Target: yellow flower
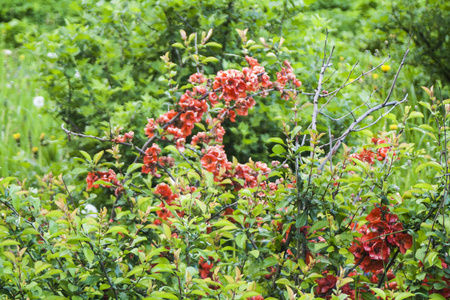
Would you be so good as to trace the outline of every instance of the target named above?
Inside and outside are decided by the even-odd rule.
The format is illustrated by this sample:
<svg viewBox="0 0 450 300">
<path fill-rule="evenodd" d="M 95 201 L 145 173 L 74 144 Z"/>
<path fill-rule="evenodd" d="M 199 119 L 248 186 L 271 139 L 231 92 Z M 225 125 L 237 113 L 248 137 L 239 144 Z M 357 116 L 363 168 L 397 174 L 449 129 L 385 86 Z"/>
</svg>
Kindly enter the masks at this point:
<svg viewBox="0 0 450 300">
<path fill-rule="evenodd" d="M 44 138 L 45 136 L 45 133 L 41 133 L 40 138 L 41 142 Z"/>
<path fill-rule="evenodd" d="M 392 68 L 388 65 L 383 65 L 382 64 L 381 69 L 383 72 L 387 72 Z"/>
<path fill-rule="evenodd" d="M 340 61 L 344 61 L 346 59 L 342 56 L 340 56 L 339 59 Z"/>
<path fill-rule="evenodd" d="M 398 126 L 395 124 L 393 124 L 389 126 L 390 130 L 394 130 L 398 129 Z"/>
<path fill-rule="evenodd" d="M 24 60 L 25 58 L 25 56 L 23 55 L 21 55 L 19 56 L 20 60 Z"/>
<path fill-rule="evenodd" d="M 32 147 L 31 151 L 33 152 L 31 153 L 37 153 L 38 151 L 38 147 Z"/>
<path fill-rule="evenodd" d="M 373 74 L 373 79 L 376 79 L 380 76 L 378 74 Z"/>
<path fill-rule="evenodd" d="M 21 135 L 20 133 L 16 133 L 12 135 L 14 136 L 13 137 L 16 141 L 20 139 Z"/>
</svg>

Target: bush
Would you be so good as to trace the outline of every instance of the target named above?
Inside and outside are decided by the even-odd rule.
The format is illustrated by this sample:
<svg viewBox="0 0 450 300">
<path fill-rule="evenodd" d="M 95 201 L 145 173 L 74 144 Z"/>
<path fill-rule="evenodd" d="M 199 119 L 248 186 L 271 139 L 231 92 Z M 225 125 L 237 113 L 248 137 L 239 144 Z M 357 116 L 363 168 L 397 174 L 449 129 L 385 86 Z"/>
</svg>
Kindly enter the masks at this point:
<svg viewBox="0 0 450 300">
<path fill-rule="evenodd" d="M 11 177 L 2 179 L 0 187 L 0 248 L 0 291 L 8 297 L 50 298 L 181 299 L 354 299 L 403 299 L 410 297 L 444 299 L 449 296 L 448 217 L 447 150 L 446 137 L 448 101 L 438 100 L 433 89 L 424 88 L 430 99 L 428 109 L 439 129 L 428 152 L 417 149 L 402 136 L 406 126 L 414 126 L 411 121 L 424 116 L 405 105 L 401 120 L 391 131 L 368 136 L 358 134 L 360 146 L 356 151 L 343 143 L 349 134 L 366 130 L 407 101 L 407 94 L 393 101 L 396 77 L 390 78 L 391 86 L 382 98 L 375 91 L 362 106 L 349 106 L 348 123 L 341 131 L 323 130 L 318 117 L 338 92 L 357 89 L 358 76 L 323 93 L 322 84 L 333 70 L 329 68 L 333 52 L 325 47 L 317 89 L 313 93 L 302 92 L 300 80 L 288 60 L 272 65 L 247 57 L 245 67 L 227 68 L 210 76 L 195 71 L 186 83 L 177 81 L 173 56 L 163 55 L 167 96 L 176 102 L 170 110 L 153 119 L 138 119 L 145 131 L 112 130 L 101 136 L 90 136 L 65 129 L 69 135 L 93 139 L 113 146 L 92 156 L 81 150 L 82 160 L 87 166 L 87 191 L 82 198 L 73 198 L 73 186 L 67 186 L 62 177 L 45 176 L 38 188 L 29 187 Z M 226 130 L 225 122 L 251 113 L 256 99 L 268 93 L 279 96 L 288 108 L 281 118 L 283 137 L 269 138 L 275 160 L 270 163 L 250 160 L 245 164 L 228 156 L 222 145 Z M 306 126 L 299 125 L 304 95 L 311 95 L 312 117 Z M 200 42 L 181 33 L 185 48 L 191 49 L 188 59 L 195 62 Z M 398 175 L 404 169 L 410 170 L 412 163 L 418 164 L 414 171 L 422 178 L 417 182 L 400 182 Z M 122 155 L 131 151 L 136 159 L 133 164 L 123 163 Z M 244 31 L 238 31 L 245 49 L 252 46 Z M 198 64 L 199 70 L 214 74 L 205 66 L 207 59 Z M 175 92 L 180 83 L 183 87 L 179 97 Z M 371 73 L 382 66 L 382 61 L 378 61 Z M 91 204 L 96 202 L 100 208 L 100 212 Z"/>
<path fill-rule="evenodd" d="M 185 87 L 174 85 L 171 95 L 166 94 L 168 83 L 163 63 L 159 58 L 168 52 L 172 62 L 180 67 L 170 76 L 174 81 L 185 82 L 196 70 L 197 61 L 205 61 L 205 72 L 214 73 L 222 69 L 241 68 L 244 55 L 250 55 L 266 62 L 267 71 L 275 72 L 274 63 L 291 57 L 295 62 L 292 66 L 297 74 L 301 74 L 304 88 L 312 91 L 316 86 L 317 66 L 321 58 L 316 55 L 320 47 L 317 42 L 325 38 L 325 28 L 330 28 L 330 35 L 342 41 L 335 46 L 343 53 L 342 60 L 335 59 L 333 67 L 337 71 L 351 70 L 352 64 L 359 59 L 363 65 L 374 63 L 378 58 L 355 49 L 367 49 L 366 39 L 360 44 L 354 35 L 368 35 L 372 23 L 360 21 L 362 17 L 386 13 L 382 5 L 375 7 L 362 5 L 368 1 L 362 1 L 352 5 L 353 10 L 341 11 L 337 8 L 329 10 L 318 2 L 308 7 L 293 1 L 276 2 L 270 1 L 204 1 L 200 5 L 189 0 L 179 1 L 166 1 L 142 0 L 137 2 L 121 1 L 85 1 L 81 4 L 74 4 L 73 9 L 80 15 L 78 20 L 42 36 L 34 43 L 27 45 L 35 54 L 47 62 L 43 66 L 39 81 L 54 101 L 58 103 L 54 112 L 74 131 L 98 135 L 119 125 L 115 120 L 120 120 L 121 125 L 140 133 L 140 120 L 147 117 L 155 117 L 175 106 Z M 251 154 L 254 159 L 267 159 L 270 153 L 264 142 L 271 136 L 283 136 L 277 116 L 288 114 L 288 110 L 274 94 L 262 99 L 248 122 L 236 124 L 225 123 L 230 129 L 224 143 L 228 152 L 241 160 L 247 160 Z M 330 114 L 352 103 L 361 103 L 368 95 L 349 93 L 336 97 L 336 102 L 326 108 Z M 242 30 L 247 29 L 254 41 L 243 53 L 239 36 L 235 28 Z M 324 130 L 331 126 L 337 130 L 350 124 L 343 122 L 331 122 L 324 119 L 319 124 Z M 91 153 L 101 150 L 90 142 L 85 141 L 79 146 Z M 179 34 L 180 30 L 185 30 L 192 43 L 188 49 Z M 192 57 L 194 35 L 197 31 L 198 59 Z M 306 124 L 310 119 L 311 111 L 307 108 L 300 113 Z M 345 76 L 330 78 L 329 84 L 336 85 L 345 80 Z M 383 81 L 379 80 L 360 81 L 360 85 L 379 85 Z M 201 41 L 211 28 L 214 32 L 204 46 Z M 334 15 L 339 15 L 341 22 L 330 18 Z M 350 44 L 355 46 L 350 50 L 346 50 Z M 361 22 L 360 26 L 354 26 L 354 22 Z M 305 98 L 303 104 L 311 101 Z M 281 36 L 284 42 L 281 48 Z"/>
</svg>

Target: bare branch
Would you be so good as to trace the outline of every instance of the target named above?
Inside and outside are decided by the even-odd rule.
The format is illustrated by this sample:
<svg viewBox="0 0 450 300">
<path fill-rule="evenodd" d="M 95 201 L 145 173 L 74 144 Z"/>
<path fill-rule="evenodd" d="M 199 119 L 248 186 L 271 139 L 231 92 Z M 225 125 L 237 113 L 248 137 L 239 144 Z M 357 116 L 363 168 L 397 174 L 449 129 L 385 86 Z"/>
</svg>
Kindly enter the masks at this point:
<svg viewBox="0 0 450 300">
<path fill-rule="evenodd" d="M 324 161 L 320 164 L 319 170 L 323 169 L 327 161 L 331 158 L 333 153 L 338 149 L 344 139 L 352 132 L 358 131 L 363 129 L 356 129 L 356 126 L 374 112 L 379 110 L 385 107 L 393 106 L 389 111 L 381 116 L 384 117 L 388 113 L 394 108 L 407 100 L 407 95 L 400 101 L 396 101 L 385 103 L 380 104 L 372 108 L 367 110 L 364 114 L 354 121 L 348 128 L 339 138 L 335 140 L 336 142 L 331 151 L 326 156 Z M 375 122 L 370 125 L 376 124 Z M 380 119 L 382 118 L 380 118 L 376 120 L 378 121 Z"/>
</svg>

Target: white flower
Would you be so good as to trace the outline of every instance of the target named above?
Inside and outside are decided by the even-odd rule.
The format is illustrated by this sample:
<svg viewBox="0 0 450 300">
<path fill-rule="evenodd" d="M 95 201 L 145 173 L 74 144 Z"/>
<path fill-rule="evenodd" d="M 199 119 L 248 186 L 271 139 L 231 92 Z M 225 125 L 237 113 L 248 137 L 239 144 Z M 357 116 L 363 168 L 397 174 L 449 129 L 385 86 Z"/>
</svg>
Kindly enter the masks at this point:
<svg viewBox="0 0 450 300">
<path fill-rule="evenodd" d="M 85 213 L 87 218 L 88 217 L 97 218 L 98 211 L 96 207 L 90 204 L 86 204 L 88 205 L 85 205 L 85 209 L 81 211 L 84 215 Z"/>
<path fill-rule="evenodd" d="M 58 57 L 58 55 L 56 53 L 50 52 L 48 54 L 47 52 L 47 57 L 53 59 L 59 58 Z"/>
<path fill-rule="evenodd" d="M 40 108 L 44 106 L 44 97 L 40 96 L 37 96 L 33 98 L 33 105 L 38 108 Z"/>
<path fill-rule="evenodd" d="M 81 75 L 77 69 L 74 75 L 75 78 L 81 78 Z"/>
<path fill-rule="evenodd" d="M 13 52 L 12 51 L 8 49 L 4 49 L 3 52 L 4 55 L 7 56 L 12 55 Z"/>
</svg>

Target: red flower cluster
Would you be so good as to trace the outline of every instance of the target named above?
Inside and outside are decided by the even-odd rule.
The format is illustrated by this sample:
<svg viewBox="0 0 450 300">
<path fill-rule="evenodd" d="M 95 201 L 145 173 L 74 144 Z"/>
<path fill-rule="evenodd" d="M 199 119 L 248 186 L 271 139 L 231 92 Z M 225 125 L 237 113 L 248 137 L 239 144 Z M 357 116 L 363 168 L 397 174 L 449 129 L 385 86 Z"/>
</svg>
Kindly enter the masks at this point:
<svg viewBox="0 0 450 300">
<path fill-rule="evenodd" d="M 167 221 L 169 224 L 168 218 L 174 217 L 172 213 L 168 208 L 167 210 L 166 204 L 170 206 L 179 206 L 178 204 L 174 204 L 173 201 L 179 197 L 177 194 L 174 194 L 168 185 L 164 183 L 161 183 L 157 185 L 154 193 L 161 196 L 161 197 L 163 201 L 157 206 L 162 208 L 160 210 L 156 212 L 158 216 L 161 219 L 156 219 L 153 224 L 159 225 L 163 222 L 160 220 Z M 180 217 L 184 216 L 184 211 L 176 211 L 177 213 Z"/>
<path fill-rule="evenodd" d="M 188 81 L 192 84 L 196 84 L 196 83 L 200 84 L 204 83 L 207 79 L 205 78 L 203 74 L 199 73 L 194 73 L 196 74 L 191 75 Z"/>
<path fill-rule="evenodd" d="M 191 90 L 187 90 L 180 98 L 178 104 L 181 110 L 178 112 L 174 110 L 171 110 L 160 116 L 156 121 L 153 119 L 149 119 L 145 129 L 145 133 L 149 138 L 153 137 L 158 124 L 163 125 L 172 121 L 169 126 L 165 129 L 165 134 L 172 135 L 174 140 L 184 139 L 191 134 L 195 123 L 200 122 L 204 113 L 207 111 L 208 107 L 205 99 L 207 91 L 205 86 L 194 86 Z M 204 83 L 206 80 L 201 73 L 192 74 L 189 80 L 192 83 Z M 181 143 L 177 143 L 178 146 Z"/>
<path fill-rule="evenodd" d="M 214 266 L 214 263 L 218 262 L 221 260 L 219 259 L 216 260 L 211 256 L 210 255 L 206 261 L 203 257 L 200 257 L 199 264 L 199 269 L 200 277 L 203 279 L 209 278 L 213 281 L 217 283 L 220 283 L 218 276 L 214 276 L 214 273 L 212 272 L 211 271 Z M 220 288 L 220 286 L 215 284 L 211 284 L 207 286 L 212 290 L 216 290 Z"/>
<path fill-rule="evenodd" d="M 116 138 L 112 139 L 112 142 L 117 143 L 124 143 L 128 140 L 130 143 L 134 136 L 134 132 L 133 131 L 129 131 L 129 132 L 124 134 L 123 136 L 121 135 L 117 136 Z"/>
<path fill-rule="evenodd" d="M 403 231 L 403 225 L 398 220 L 397 215 L 391 214 L 386 206 L 381 207 L 375 207 L 365 219 L 370 222 L 360 227 L 358 231 L 364 235 L 360 238 L 356 239 L 356 242 L 353 242 L 349 250 L 354 254 L 356 262 L 361 260 L 360 266 L 365 272 L 370 271 L 375 272 L 383 268 L 389 259 L 391 247 L 393 248 L 398 247 L 401 253 L 405 253 L 412 245 L 412 237 L 408 234 L 396 232 Z"/>
<path fill-rule="evenodd" d="M 214 264 L 212 264 L 216 261 L 211 257 L 209 257 L 208 260 L 204 261 L 206 260 L 202 257 L 200 257 L 199 264 L 199 268 L 200 276 L 202 279 L 209 278 L 207 277 L 212 278 L 213 272 L 212 274 L 211 270 L 214 266 Z"/>
<path fill-rule="evenodd" d="M 222 146 L 216 145 L 218 146 L 211 146 L 207 148 L 206 153 L 201 160 L 202 165 L 208 172 L 212 172 L 216 177 L 223 175 L 226 171 L 231 169 L 231 164 L 228 160 L 225 152 Z"/>
<path fill-rule="evenodd" d="M 355 158 L 360 160 L 361 161 L 366 162 L 370 164 L 374 164 L 375 153 L 367 149 L 362 149 L 360 153 L 354 153 L 350 155 L 350 158 Z"/>
<path fill-rule="evenodd" d="M 390 149 L 390 147 L 383 147 L 378 149 L 377 150 L 377 159 L 380 161 L 382 161 L 386 159 L 387 154 Z M 386 144 L 390 142 L 390 140 L 388 139 L 378 138 L 374 137 L 373 139 L 372 137 L 372 142 L 376 145 Z"/>
<path fill-rule="evenodd" d="M 291 66 L 289 61 L 285 60 L 284 63 L 284 67 L 282 67 L 281 71 L 276 73 L 277 77 L 277 80 L 275 84 L 275 86 L 281 93 L 282 91 L 282 98 L 286 100 L 288 99 L 289 95 L 285 93 L 283 93 L 283 91 L 285 87 L 288 83 L 290 81 L 297 87 L 299 87 L 303 84 L 295 77 L 297 76 L 293 73 L 293 69 Z"/>
<path fill-rule="evenodd" d="M 213 140 L 218 143 L 222 143 L 223 141 L 223 136 L 225 135 L 225 131 L 221 124 L 217 119 L 213 119 L 211 123 L 211 121 L 207 122 L 211 124 L 215 124 L 213 128 L 208 132 L 200 132 L 194 136 L 193 136 L 191 141 L 191 145 L 195 146 L 200 143 L 207 145 Z"/>
<path fill-rule="evenodd" d="M 209 95 L 210 102 L 213 106 L 218 103 L 217 99 L 224 99 L 227 108 L 231 106 L 231 101 L 235 101 L 235 107 L 238 115 L 245 116 L 248 114 L 248 110 L 254 106 L 255 102 L 253 98 L 247 96 L 247 92 L 254 92 L 263 89 L 269 88 L 273 85 L 269 77 L 265 71 L 264 67 L 260 66 L 256 59 L 246 56 L 246 59 L 250 66 L 243 68 L 242 72 L 232 69 L 218 72 L 213 83 L 213 90 L 220 90 L 219 95 L 215 92 L 211 92 Z M 228 112 L 230 119 L 234 122 L 235 112 Z"/>
<path fill-rule="evenodd" d="M 397 289 L 398 285 L 396 282 L 388 282 L 395 278 L 395 276 L 390 269 L 387 273 L 386 278 L 387 276 L 387 280 L 385 283 L 385 288 L 388 289 L 393 289 L 391 290 Z M 377 270 L 379 271 L 374 272 L 370 280 L 371 280 L 372 283 L 378 283 L 380 278 L 384 272 L 384 269 Z"/>
<path fill-rule="evenodd" d="M 258 184 L 258 176 L 261 174 L 269 174 L 272 170 L 264 163 L 260 162 L 256 162 L 253 168 L 245 164 L 238 163 L 235 168 L 235 178 L 240 179 L 244 179 L 244 183 L 243 188 L 255 188 Z M 238 183 L 236 187 L 238 189 L 242 188 Z"/>
<path fill-rule="evenodd" d="M 247 298 L 247 300 L 264 300 L 264 297 L 263 297 L 259 295 L 258 296 L 254 296 L 254 297 Z"/>
<path fill-rule="evenodd" d="M 109 186 L 101 184 L 103 187 L 114 188 L 115 190 L 115 195 L 117 196 L 121 193 L 123 192 L 123 188 L 120 182 L 117 178 L 117 176 L 115 172 L 111 169 L 110 168 L 107 172 L 103 172 L 99 171 L 95 172 L 89 172 L 86 179 L 87 185 L 87 190 L 89 190 L 94 187 L 95 188 L 99 188 L 99 184 L 94 184 L 96 181 L 100 180 L 111 183 L 114 186 Z"/>
<path fill-rule="evenodd" d="M 146 149 L 144 159 L 143 158 L 144 165 L 142 168 L 142 173 L 147 174 L 151 172 L 152 174 L 153 175 L 157 175 L 155 176 L 159 177 L 156 173 L 156 169 L 158 161 L 158 155 L 160 154 L 161 150 L 159 146 L 157 144 L 153 143 L 152 147 L 150 147 Z"/>
<path fill-rule="evenodd" d="M 330 274 L 326 276 L 326 277 L 314 280 L 318 283 L 318 285 L 315 291 L 315 295 L 326 299 L 331 299 L 331 295 L 336 286 L 337 281 L 337 277 L 334 275 Z M 350 296 L 350 300 L 355 298 L 355 293 L 354 289 L 352 289 L 348 283 L 343 286 L 340 289 L 341 292 Z"/>
</svg>

